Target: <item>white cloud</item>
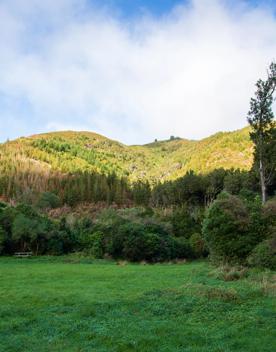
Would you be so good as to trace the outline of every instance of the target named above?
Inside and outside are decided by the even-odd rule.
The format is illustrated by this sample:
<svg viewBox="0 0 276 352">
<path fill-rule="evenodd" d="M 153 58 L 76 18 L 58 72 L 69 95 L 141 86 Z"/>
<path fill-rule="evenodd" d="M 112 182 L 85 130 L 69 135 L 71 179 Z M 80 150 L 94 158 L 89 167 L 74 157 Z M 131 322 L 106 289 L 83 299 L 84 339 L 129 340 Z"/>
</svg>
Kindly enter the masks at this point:
<svg viewBox="0 0 276 352">
<path fill-rule="evenodd" d="M 127 143 L 141 143 L 156 138 L 166 138 L 172 134 L 190 138 L 200 138 L 220 130 L 238 129 L 246 124 L 246 116 L 256 80 L 265 75 L 267 66 L 276 55 L 276 20 L 271 10 L 263 7 L 252 8 L 239 1 L 231 9 L 229 3 L 217 0 L 194 0 L 189 5 L 176 7 L 170 14 L 161 18 L 144 17 L 128 23 L 115 18 L 108 13 L 89 7 L 84 1 L 68 0 L 43 2 L 36 0 L 24 1 L 24 6 L 20 0 L 5 0 L 0 7 L 0 94 L 29 102 L 36 128 L 40 130 L 62 126 L 78 126 L 98 132 Z M 22 113 L 21 123 L 29 124 L 30 116 Z M 30 124 L 30 134 L 34 132 Z M 20 129 L 16 134 L 21 135 Z"/>
</svg>

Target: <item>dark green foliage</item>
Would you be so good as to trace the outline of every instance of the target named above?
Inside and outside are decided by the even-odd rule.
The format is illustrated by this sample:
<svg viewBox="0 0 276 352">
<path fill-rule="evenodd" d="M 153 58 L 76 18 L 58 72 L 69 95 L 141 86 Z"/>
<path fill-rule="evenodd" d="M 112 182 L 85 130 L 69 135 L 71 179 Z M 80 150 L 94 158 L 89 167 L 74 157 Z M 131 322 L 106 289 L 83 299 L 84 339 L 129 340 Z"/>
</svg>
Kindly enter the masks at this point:
<svg viewBox="0 0 276 352">
<path fill-rule="evenodd" d="M 194 251 L 193 250 L 190 244 L 189 240 L 184 237 L 177 237 L 175 238 L 174 239 L 174 257 L 180 259 L 182 258 L 187 259 L 194 259 L 195 257 Z"/>
<path fill-rule="evenodd" d="M 98 231 L 97 231 L 93 233 L 90 238 L 90 244 L 89 251 L 92 256 L 96 258 L 103 258 L 104 254 L 104 235 L 102 232 Z"/>
<path fill-rule="evenodd" d="M 42 193 L 38 201 L 37 206 L 42 209 L 49 209 L 58 208 L 61 204 L 60 198 L 55 194 L 51 192 L 45 192 L 43 193 Z"/>
<path fill-rule="evenodd" d="M 187 206 L 183 206 L 179 208 L 175 208 L 171 215 L 168 219 L 172 225 L 173 229 L 173 232 L 175 236 L 180 237 L 190 238 L 192 234 L 196 232 L 200 232 L 201 228 L 201 219 L 195 218 L 191 209 L 189 210 Z"/>
<path fill-rule="evenodd" d="M 225 180 L 227 176 L 232 174 L 232 170 L 228 171 L 224 169 L 220 168 L 213 171 L 209 173 L 206 177 L 204 181 L 205 189 L 205 204 L 207 205 L 211 203 L 224 188 L 224 186 Z"/>
<path fill-rule="evenodd" d="M 275 234 L 276 222 L 275 218 L 276 208 L 274 200 L 268 201 L 263 208 L 259 199 L 250 195 L 238 197 L 225 193 L 221 193 L 217 200 L 213 202 L 206 214 L 203 224 L 204 239 L 201 234 L 201 226 L 203 218 L 203 207 L 194 205 L 192 200 L 189 205 L 183 205 L 169 209 L 135 208 L 115 210 L 111 209 L 104 210 L 93 220 L 89 217 L 80 217 L 76 214 L 69 214 L 65 217 L 58 220 L 52 220 L 29 205 L 23 204 L 2 207 L 0 213 L 0 245 L 2 254 L 11 254 L 17 251 L 31 251 L 35 254 L 52 254 L 59 255 L 76 251 L 97 258 L 101 258 L 105 256 L 132 261 L 146 261 L 150 262 L 167 261 L 175 259 L 187 259 L 200 258 L 207 255 L 209 248 L 212 259 L 222 262 L 243 263 L 258 243 L 266 239 L 270 239 Z M 194 176 L 190 174 L 189 178 Z"/>
<path fill-rule="evenodd" d="M 201 207 L 208 206 L 212 201 L 216 199 L 217 195 L 224 190 L 231 194 L 238 195 L 242 193 L 252 193 L 254 198 L 258 189 L 258 182 L 253 172 L 249 173 L 244 171 L 236 170 L 231 169 L 231 170 L 218 169 L 203 175 L 198 175 L 192 172 L 188 172 L 186 175 L 174 181 L 169 181 L 155 185 L 152 190 L 151 195 L 151 203 L 157 207 L 168 207 L 172 206 L 183 207 L 189 206 L 190 207 Z"/>
<path fill-rule="evenodd" d="M 143 182 L 142 181 L 138 181 L 133 184 L 132 189 L 133 198 L 134 202 L 138 205 L 148 206 L 150 200 L 151 194 L 151 190 L 150 185 L 147 181 Z"/>
<path fill-rule="evenodd" d="M 136 261 L 140 261 L 146 258 L 148 249 L 146 241 L 147 235 L 143 226 L 139 224 L 134 224 L 130 223 L 120 226 L 118 230 L 120 236 L 123 240 L 122 245 L 122 253 L 125 258 L 129 260 Z"/>
<path fill-rule="evenodd" d="M 1 212 L 0 213 L 0 225 L 3 230 L 5 235 L 5 239 L 2 243 L 2 252 L 5 254 L 10 254 L 13 252 L 12 237 L 12 228 L 14 220 L 17 214 L 16 208 L 12 207 L 7 207 Z"/>
<path fill-rule="evenodd" d="M 28 205 L 20 204 L 15 207 L 7 206 L 0 214 L 0 228 L 2 229 L 1 244 L 3 254 L 11 254 L 17 251 L 33 251 L 34 254 L 43 254 L 47 253 L 54 254 L 59 254 L 66 253 L 76 247 L 75 240 L 74 242 L 70 230 L 62 231 L 60 223 L 52 221 L 45 216 L 38 213 L 35 209 Z"/>
<path fill-rule="evenodd" d="M 130 223 L 120 226 L 118 231 L 123 239 L 124 239 L 122 253 L 125 258 L 131 261 L 139 261 L 143 260 L 150 261 L 162 261 L 171 259 L 171 254 L 172 250 L 173 242 L 172 238 L 167 234 L 163 234 L 156 232 L 149 232 L 152 230 L 150 227 L 144 226 L 140 224 L 134 224 Z"/>
<path fill-rule="evenodd" d="M 253 266 L 264 268 L 267 268 L 272 270 L 276 270 L 276 234 L 274 237 L 264 241 L 257 245 L 254 249 L 251 254 L 248 258 L 248 263 Z"/>
<path fill-rule="evenodd" d="M 273 111 L 272 108 L 272 104 L 274 100 L 276 91 L 276 63 L 272 62 L 267 73 L 268 73 L 267 79 L 265 81 L 260 79 L 256 84 L 257 89 L 255 93 L 255 98 L 252 98 L 250 102 L 250 110 L 248 114 L 248 121 L 252 129 L 250 135 L 255 147 L 254 154 L 254 166 L 258 171 L 261 189 L 262 199 L 263 203 L 265 203 L 267 199 L 267 188 L 271 183 L 275 175 L 276 169 L 276 130 Z"/>
<path fill-rule="evenodd" d="M 104 234 L 100 231 L 90 232 L 94 230 L 92 228 L 80 234 L 79 243 L 80 241 L 80 250 L 89 255 L 95 258 L 103 258 L 104 254 Z"/>
<path fill-rule="evenodd" d="M 211 205 L 207 211 L 203 224 L 203 231 L 205 239 L 211 255 L 213 259 L 224 262 L 243 262 L 247 256 L 262 238 L 257 228 L 255 230 L 256 223 L 253 222 L 257 219 L 251 217 L 248 209 L 242 200 L 235 196 L 224 193 Z"/>
<path fill-rule="evenodd" d="M 276 234 L 276 200 L 275 198 L 265 202 L 267 203 L 263 206 L 262 213 L 262 217 L 263 221 L 266 226 L 267 237 L 271 237 L 272 235 Z"/>
<path fill-rule="evenodd" d="M 115 258 L 123 258 L 132 261 L 139 261 L 143 260 L 152 261 L 159 261 L 168 260 L 171 258 L 173 247 L 173 239 L 164 229 L 161 225 L 147 221 L 135 222 L 127 220 L 117 215 L 112 214 L 112 218 L 109 218 L 107 223 L 103 217 L 97 221 L 96 229 L 100 229 L 96 233 L 100 230 L 102 235 L 101 243 L 104 243 L 104 252 Z"/>
<path fill-rule="evenodd" d="M 196 258 L 200 258 L 206 256 L 208 252 L 206 247 L 205 242 L 201 234 L 199 233 L 195 233 L 190 237 L 189 242 L 190 246 L 194 254 L 195 259 Z"/>
<path fill-rule="evenodd" d="M 38 236 L 37 235 L 37 230 L 38 223 L 34 220 L 27 217 L 23 214 L 18 214 L 15 218 L 13 223 L 12 234 L 12 239 L 16 247 L 18 244 L 18 248 L 22 251 L 30 250 L 31 238 Z"/>
<path fill-rule="evenodd" d="M 122 252 L 123 248 L 124 234 L 119 231 L 119 228 L 127 222 L 125 219 L 118 215 L 116 211 L 109 209 L 102 212 L 97 220 L 96 226 L 95 227 L 95 231 L 99 231 L 104 233 L 104 252 L 111 256 L 115 258 L 123 258 Z"/>
<path fill-rule="evenodd" d="M 73 231 L 78 239 L 78 250 L 100 259 L 106 255 L 118 259 L 125 259 L 136 262 L 144 260 L 150 262 L 166 261 L 177 258 L 193 258 L 194 254 L 187 240 L 176 239 L 171 232 L 171 225 L 155 217 L 152 208 L 151 210 L 138 208 L 117 211 L 110 209 L 103 211 L 94 222 L 90 222 L 86 219 L 75 222 L 71 227 L 71 232 Z"/>
<path fill-rule="evenodd" d="M 4 210 L 8 205 L 5 203 L 0 201 L 0 212 Z"/>
<path fill-rule="evenodd" d="M 193 171 L 189 171 L 185 176 L 180 179 L 176 181 L 176 192 L 178 193 L 179 201 L 184 201 L 183 200 L 189 204 L 203 204 L 204 202 L 204 193 L 205 189 L 203 179 L 204 178 L 200 175 L 196 175 Z"/>
<path fill-rule="evenodd" d="M 1 255 L 5 247 L 6 237 L 6 233 L 2 227 L 0 225 L 0 253 Z"/>
<path fill-rule="evenodd" d="M 239 195 L 242 191 L 242 190 L 250 188 L 249 179 L 249 174 L 250 173 L 239 170 L 231 170 L 230 172 L 226 172 L 225 175 L 223 182 L 224 186 L 224 190 L 231 194 L 235 195 Z"/>
</svg>

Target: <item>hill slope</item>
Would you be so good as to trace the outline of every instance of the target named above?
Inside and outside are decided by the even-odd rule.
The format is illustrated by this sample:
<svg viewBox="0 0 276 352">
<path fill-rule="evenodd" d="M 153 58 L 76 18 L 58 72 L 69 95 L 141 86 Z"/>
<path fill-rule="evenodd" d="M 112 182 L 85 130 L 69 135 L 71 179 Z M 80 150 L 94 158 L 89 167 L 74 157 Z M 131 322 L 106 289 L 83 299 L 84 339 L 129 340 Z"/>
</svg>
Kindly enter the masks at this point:
<svg viewBox="0 0 276 352">
<path fill-rule="evenodd" d="M 95 133 L 87 132 L 77 132 L 65 131 L 36 135 L 26 138 L 22 138 L 0 145 L 1 174 L 7 174 L 15 167 L 27 171 L 43 172 L 56 171 L 64 174 L 82 172 L 96 172 L 102 174 L 115 173 L 119 176 L 124 176 L 133 181 L 138 179 L 159 180 L 174 179 L 183 175 L 190 170 L 197 172 L 204 173 L 220 167 L 227 169 L 231 168 L 248 170 L 251 166 L 253 146 L 249 138 L 249 129 L 245 128 L 234 132 L 221 132 L 199 141 L 194 141 L 177 138 L 173 140 L 157 142 L 140 146 L 128 146 Z"/>
</svg>

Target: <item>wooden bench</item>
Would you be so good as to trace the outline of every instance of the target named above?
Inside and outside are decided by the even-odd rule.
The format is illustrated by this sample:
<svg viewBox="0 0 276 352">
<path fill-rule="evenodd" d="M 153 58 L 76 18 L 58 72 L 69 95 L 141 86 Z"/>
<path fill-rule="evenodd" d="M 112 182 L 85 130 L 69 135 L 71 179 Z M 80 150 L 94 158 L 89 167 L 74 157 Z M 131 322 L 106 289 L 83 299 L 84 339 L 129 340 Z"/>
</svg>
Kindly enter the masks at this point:
<svg viewBox="0 0 276 352">
<path fill-rule="evenodd" d="M 14 256 L 19 258 L 30 257 L 34 254 L 31 252 L 17 252 L 13 254 L 15 255 Z"/>
</svg>

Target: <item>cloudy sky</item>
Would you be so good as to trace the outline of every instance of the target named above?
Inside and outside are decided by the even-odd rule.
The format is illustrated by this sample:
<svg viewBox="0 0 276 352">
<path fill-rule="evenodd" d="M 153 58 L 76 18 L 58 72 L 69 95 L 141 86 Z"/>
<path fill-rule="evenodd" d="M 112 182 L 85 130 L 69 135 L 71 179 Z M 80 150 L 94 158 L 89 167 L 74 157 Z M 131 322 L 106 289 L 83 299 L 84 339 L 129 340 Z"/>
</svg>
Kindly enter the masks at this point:
<svg viewBox="0 0 276 352">
<path fill-rule="evenodd" d="M 266 75 L 266 68 L 276 56 L 276 1 L 206 0 L 57 0 L 0 0 L 0 141 L 41 132 L 70 129 L 95 131 L 128 144 L 145 143 L 156 138 L 163 139 L 173 135 L 194 139 L 202 138 L 220 130 L 233 130 L 245 126 L 250 97 L 254 94 L 254 85 L 257 79 Z"/>
</svg>

